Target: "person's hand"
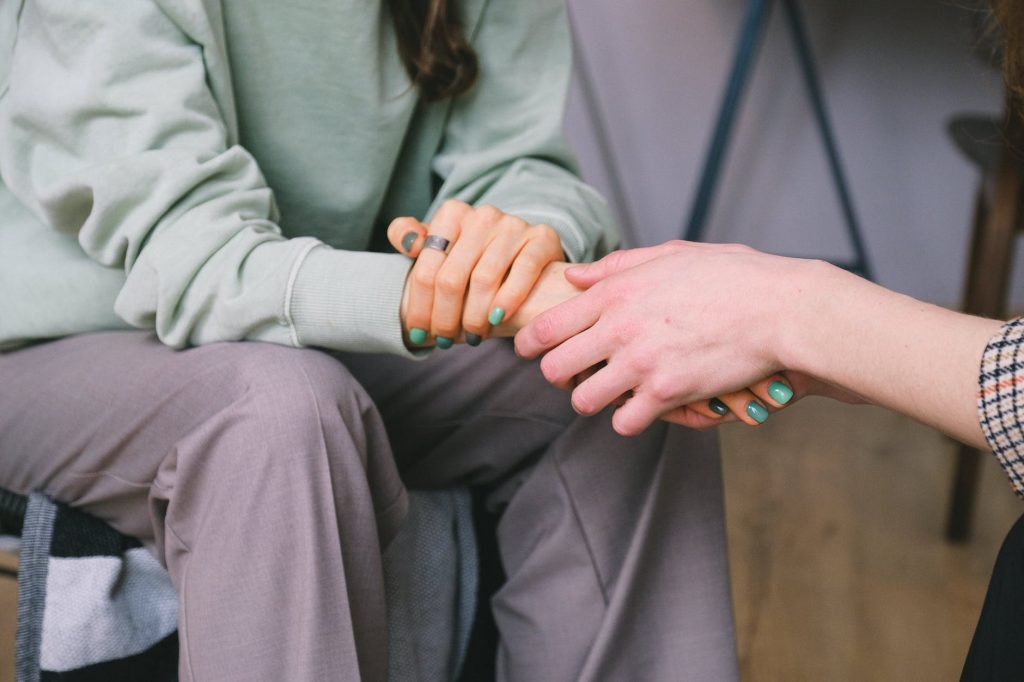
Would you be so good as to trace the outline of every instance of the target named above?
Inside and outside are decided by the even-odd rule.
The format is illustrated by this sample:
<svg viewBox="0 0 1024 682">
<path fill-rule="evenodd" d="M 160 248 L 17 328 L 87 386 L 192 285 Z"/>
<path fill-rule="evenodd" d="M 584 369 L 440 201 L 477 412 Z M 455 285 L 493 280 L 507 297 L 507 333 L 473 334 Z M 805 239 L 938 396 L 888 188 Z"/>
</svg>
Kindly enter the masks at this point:
<svg viewBox="0 0 1024 682">
<path fill-rule="evenodd" d="M 568 302 L 538 316 L 516 336 L 516 349 L 525 358 L 547 352 L 540 365 L 547 379 L 556 385 L 570 387 L 575 377 L 594 367 L 602 367 L 573 388 L 572 402 L 577 412 L 592 415 L 615 401 L 624 401 L 613 416 L 613 426 L 624 435 L 638 434 L 659 416 L 700 429 L 723 421 L 707 401 L 718 396 L 732 415 L 750 424 L 759 424 L 771 409 L 779 409 L 812 384 L 778 374 L 784 368 L 776 351 L 785 331 L 781 324 L 784 308 L 799 299 L 800 273 L 809 261 L 769 256 L 744 246 L 671 242 L 655 247 L 616 252 L 594 264 L 568 268 L 566 279 L 588 290 Z M 751 400 L 757 398 L 763 413 L 749 409 Z M 787 394 L 775 382 L 793 393 L 787 401 L 779 400 Z"/>
<path fill-rule="evenodd" d="M 862 404 L 868 402 L 860 396 L 844 389 L 828 384 L 802 372 L 785 370 L 776 375 L 760 381 L 741 391 L 725 394 L 706 400 L 700 400 L 670 410 L 661 416 L 663 420 L 691 428 L 703 430 L 719 426 L 725 423 L 740 421 L 751 424 L 751 414 L 747 411 L 751 401 L 757 401 L 766 408 L 767 414 L 771 414 L 783 408 L 794 404 L 802 398 L 810 396 L 821 396 L 851 404 Z"/>
<path fill-rule="evenodd" d="M 439 347 L 447 348 L 465 332 L 465 340 L 473 346 L 492 334 L 491 328 L 516 315 L 548 264 L 564 260 L 560 238 L 553 228 L 545 225 L 533 225 L 490 206 L 475 207 L 454 200 L 443 203 L 427 226 L 412 218 L 398 218 L 388 227 L 388 239 L 395 248 L 416 260 L 408 278 L 404 309 L 404 323 L 413 345 L 422 345 L 432 336 Z M 450 243 L 447 253 L 423 246 L 428 236 L 442 237 Z"/>
<path fill-rule="evenodd" d="M 515 314 L 509 317 L 503 322 L 492 329 L 492 335 L 498 337 L 512 337 L 536 317 L 546 311 L 569 300 L 582 292 L 581 288 L 566 279 L 565 273 L 572 265 L 564 262 L 553 262 L 546 266 L 532 289 Z"/>
</svg>

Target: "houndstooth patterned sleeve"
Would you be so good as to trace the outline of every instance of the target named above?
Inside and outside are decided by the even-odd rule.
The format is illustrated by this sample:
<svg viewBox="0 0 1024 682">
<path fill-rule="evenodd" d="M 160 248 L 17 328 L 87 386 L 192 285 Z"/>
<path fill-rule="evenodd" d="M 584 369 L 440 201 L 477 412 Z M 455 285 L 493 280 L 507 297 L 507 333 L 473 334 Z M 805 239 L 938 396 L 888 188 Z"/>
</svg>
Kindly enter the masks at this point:
<svg viewBox="0 0 1024 682">
<path fill-rule="evenodd" d="M 989 342 L 982 357 L 979 380 L 980 386 L 978 404 L 981 426 L 988 443 L 1008 475 L 1017 494 L 1024 498 L 1024 348 L 1024 318 L 1017 318 L 1006 323 Z"/>
</svg>

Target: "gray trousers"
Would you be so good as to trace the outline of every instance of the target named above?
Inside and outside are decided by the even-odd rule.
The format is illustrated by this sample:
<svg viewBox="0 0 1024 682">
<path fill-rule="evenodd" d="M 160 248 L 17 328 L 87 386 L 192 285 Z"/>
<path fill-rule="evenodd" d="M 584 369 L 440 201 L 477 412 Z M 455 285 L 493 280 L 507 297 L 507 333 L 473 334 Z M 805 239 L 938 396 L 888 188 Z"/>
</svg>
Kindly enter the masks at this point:
<svg viewBox="0 0 1024 682">
<path fill-rule="evenodd" d="M 491 602 L 501 638 L 497 670 L 501 680 L 737 680 L 725 547 L 719 458 L 714 436 L 658 424 L 637 438 L 625 439 L 611 431 L 608 413 L 584 420 L 571 412 L 567 395 L 547 386 L 535 365 L 517 359 L 506 341 L 436 352 L 424 363 L 368 354 L 339 356 L 256 343 L 225 343 L 174 352 L 143 332 L 110 332 L 77 336 L 0 355 L 0 485 L 22 492 L 40 490 L 90 512 L 148 544 L 167 567 L 179 594 L 180 676 L 182 680 L 385 680 L 388 639 L 380 552 L 401 525 L 406 508 L 406 487 L 487 486 L 492 507 L 503 511 L 497 538 L 507 581 Z"/>
</svg>

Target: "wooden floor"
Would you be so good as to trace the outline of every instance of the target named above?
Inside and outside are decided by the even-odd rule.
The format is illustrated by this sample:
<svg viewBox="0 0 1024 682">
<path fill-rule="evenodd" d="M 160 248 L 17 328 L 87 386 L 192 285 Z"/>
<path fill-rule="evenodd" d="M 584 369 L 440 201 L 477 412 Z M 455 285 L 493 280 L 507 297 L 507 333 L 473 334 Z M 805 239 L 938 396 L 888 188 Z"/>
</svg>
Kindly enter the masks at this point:
<svg viewBox="0 0 1024 682">
<path fill-rule="evenodd" d="M 722 429 L 731 566 L 742 678 L 747 682 L 818 680 L 958 680 L 999 544 L 1011 525 L 1024 510 L 994 459 L 986 461 L 973 540 L 968 545 L 950 546 L 942 536 L 955 445 L 930 429 L 878 408 L 846 406 L 815 399 L 795 406 L 757 429 L 732 426 Z"/>
<path fill-rule="evenodd" d="M 974 539 L 967 545 L 951 546 L 942 537 L 953 452 L 952 444 L 929 429 L 877 408 L 851 407 L 813 400 L 798 404 L 757 430 L 735 425 L 723 429 L 728 524 L 740 663 L 744 682 L 902 680 L 957 680 L 999 543 L 1024 506 L 1016 500 L 995 460 L 986 462 Z M 13 682 L 13 619 L 16 596 L 12 581 L 0 579 L 0 682 Z"/>
<path fill-rule="evenodd" d="M 17 597 L 16 583 L 13 579 L 0 575 L 0 682 L 14 682 L 14 638 Z M 9 554 L 0 551 L 0 566 L 8 568 L 17 568 L 17 559 Z"/>
</svg>

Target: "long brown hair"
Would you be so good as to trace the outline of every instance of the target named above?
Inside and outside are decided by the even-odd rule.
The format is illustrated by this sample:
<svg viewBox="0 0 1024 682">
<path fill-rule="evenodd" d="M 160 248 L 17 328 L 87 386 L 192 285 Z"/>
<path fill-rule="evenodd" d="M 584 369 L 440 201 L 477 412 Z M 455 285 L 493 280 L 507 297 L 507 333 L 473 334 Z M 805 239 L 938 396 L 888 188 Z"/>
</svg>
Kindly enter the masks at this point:
<svg viewBox="0 0 1024 682">
<path fill-rule="evenodd" d="M 466 92 L 476 80 L 478 69 L 476 54 L 466 38 L 463 28 L 450 0 L 388 0 L 398 41 L 399 55 L 412 81 L 420 90 L 422 97 L 429 102 L 456 96 Z"/>
<path fill-rule="evenodd" d="M 1003 36 L 1002 65 L 1007 85 L 1020 113 L 1020 105 L 1024 98 L 1024 4 L 1019 0 L 992 0 L 991 4 Z"/>
</svg>

